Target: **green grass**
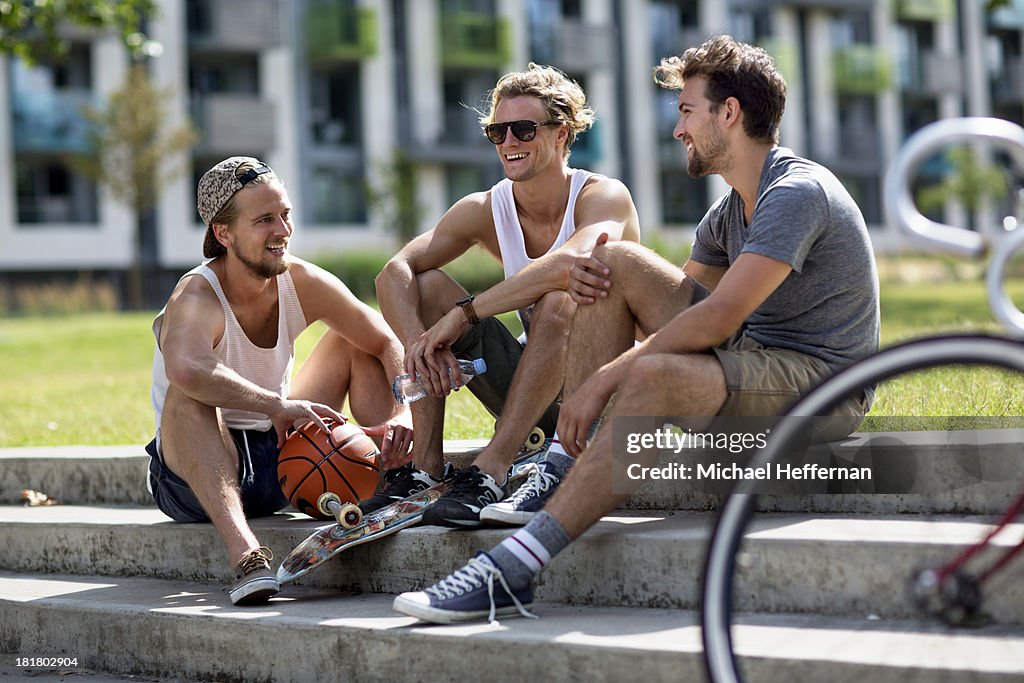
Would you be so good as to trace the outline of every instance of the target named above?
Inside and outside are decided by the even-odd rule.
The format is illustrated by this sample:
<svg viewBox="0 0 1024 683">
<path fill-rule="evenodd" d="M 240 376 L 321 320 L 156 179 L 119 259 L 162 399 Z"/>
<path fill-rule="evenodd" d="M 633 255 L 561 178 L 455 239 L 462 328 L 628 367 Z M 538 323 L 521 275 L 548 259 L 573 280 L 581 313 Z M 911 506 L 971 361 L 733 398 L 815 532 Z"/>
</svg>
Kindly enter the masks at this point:
<svg viewBox="0 0 1024 683">
<path fill-rule="evenodd" d="M 152 314 L 91 314 L 46 318 L 0 318 L 0 447 L 82 444 L 99 445 L 144 443 L 152 437 L 153 421 L 149 395 L 153 341 L 150 329 Z M 993 370 L 952 368 L 903 377 L 880 387 L 873 416 L 919 416 L 1024 415 L 1024 384 L 1018 375 Z M 883 345 L 936 332 L 953 330 L 996 331 L 986 304 L 982 282 L 963 281 L 922 285 L 886 285 L 882 292 Z M 486 438 L 493 431 L 493 420 L 467 392 L 460 392 L 450 397 L 445 438 Z M 300 338 L 297 348 L 297 360 L 305 358 L 324 328 L 315 326 Z M 1024 301 L 1024 282 L 1017 280 L 1009 291 L 1019 307 Z"/>
</svg>

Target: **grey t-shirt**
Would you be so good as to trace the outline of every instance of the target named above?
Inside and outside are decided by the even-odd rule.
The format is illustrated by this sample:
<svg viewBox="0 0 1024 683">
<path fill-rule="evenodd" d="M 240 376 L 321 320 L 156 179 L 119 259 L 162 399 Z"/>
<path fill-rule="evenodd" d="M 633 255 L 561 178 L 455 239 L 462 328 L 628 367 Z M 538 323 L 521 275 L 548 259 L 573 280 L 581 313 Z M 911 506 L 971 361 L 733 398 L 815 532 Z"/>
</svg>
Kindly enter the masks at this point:
<svg viewBox="0 0 1024 683">
<path fill-rule="evenodd" d="M 778 146 L 769 153 L 761 173 L 756 203 L 749 226 L 743 218 L 743 203 L 738 192 L 731 190 L 714 204 L 698 226 L 691 259 L 712 267 L 728 267 L 743 253 L 755 253 L 787 263 L 793 269 L 786 279 L 749 317 L 744 328 L 746 334 L 765 346 L 793 349 L 821 359 L 837 370 L 877 350 L 879 334 L 879 287 L 872 247 L 861 211 L 839 180 L 827 169 Z"/>
</svg>

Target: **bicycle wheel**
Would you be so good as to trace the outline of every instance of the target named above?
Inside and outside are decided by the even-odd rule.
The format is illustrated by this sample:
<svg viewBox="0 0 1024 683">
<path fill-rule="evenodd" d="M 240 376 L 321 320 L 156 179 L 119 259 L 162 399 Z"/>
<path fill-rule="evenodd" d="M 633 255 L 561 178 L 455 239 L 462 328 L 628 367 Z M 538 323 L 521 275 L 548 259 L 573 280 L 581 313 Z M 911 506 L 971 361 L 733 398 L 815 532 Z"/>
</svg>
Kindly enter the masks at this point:
<svg viewBox="0 0 1024 683">
<path fill-rule="evenodd" d="M 896 376 L 917 370 L 948 365 L 987 365 L 1024 373 L 1024 343 L 1003 338 L 983 335 L 958 335 L 917 340 L 891 347 L 850 366 L 824 382 L 798 402 L 786 415 L 796 417 L 826 415 L 848 396 Z M 739 683 L 743 680 L 733 648 L 732 627 L 732 594 L 740 545 L 757 504 L 757 494 L 749 492 L 756 486 L 750 481 L 741 481 L 723 504 L 707 552 L 703 579 L 702 634 L 707 671 L 713 683 Z M 761 468 L 774 461 L 804 437 L 798 422 L 783 420 L 764 449 L 756 452 L 748 465 Z"/>
</svg>

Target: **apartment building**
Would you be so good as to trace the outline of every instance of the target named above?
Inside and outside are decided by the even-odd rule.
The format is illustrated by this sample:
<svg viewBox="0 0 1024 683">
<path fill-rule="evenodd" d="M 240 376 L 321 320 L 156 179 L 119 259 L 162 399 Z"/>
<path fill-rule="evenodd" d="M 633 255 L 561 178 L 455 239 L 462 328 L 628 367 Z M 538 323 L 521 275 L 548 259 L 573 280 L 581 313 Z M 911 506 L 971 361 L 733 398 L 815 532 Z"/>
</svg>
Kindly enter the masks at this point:
<svg viewBox="0 0 1024 683">
<path fill-rule="evenodd" d="M 289 184 L 299 230 L 292 244 L 299 255 L 395 246 L 395 229 L 385 201 L 395 193 L 392 169 L 400 162 L 413 171 L 420 230 L 429 228 L 453 201 L 471 191 L 485 189 L 502 177 L 492 146 L 480 135 L 476 110 L 499 75 L 533 61 L 559 66 L 583 84 L 598 114 L 598 124 L 575 144 L 571 164 L 622 178 L 632 190 L 645 231 L 683 240 L 724 186 L 720 178 L 689 179 L 683 150 L 670 136 L 675 119 L 675 95 L 654 85 L 650 73 L 661 57 L 679 53 L 712 34 L 725 32 L 763 46 L 774 55 L 791 88 L 781 143 L 834 169 L 858 199 L 880 249 L 899 248 L 900 237 L 884 225 L 880 178 L 901 141 L 926 123 L 943 117 L 990 114 L 1024 123 L 1024 2 L 1017 0 L 991 13 L 980 0 L 164 0 L 148 32 L 163 48 L 148 64 L 156 84 L 171 91 L 164 101 L 172 125 L 191 119 L 201 135 L 193 150 L 168 160 L 153 229 L 140 236 L 144 261 L 172 276 L 199 261 L 202 229 L 194 207 L 194 187 L 202 171 L 228 154 L 248 154 L 265 159 Z M 88 149 L 82 103 L 98 104 L 120 84 L 130 62 L 117 36 L 73 31 L 70 60 L 33 66 L 0 56 L 0 155 L 0 278 L 8 282 L 44 272 L 123 272 L 136 254 L 134 213 L 70 168 L 67 157 Z"/>
</svg>

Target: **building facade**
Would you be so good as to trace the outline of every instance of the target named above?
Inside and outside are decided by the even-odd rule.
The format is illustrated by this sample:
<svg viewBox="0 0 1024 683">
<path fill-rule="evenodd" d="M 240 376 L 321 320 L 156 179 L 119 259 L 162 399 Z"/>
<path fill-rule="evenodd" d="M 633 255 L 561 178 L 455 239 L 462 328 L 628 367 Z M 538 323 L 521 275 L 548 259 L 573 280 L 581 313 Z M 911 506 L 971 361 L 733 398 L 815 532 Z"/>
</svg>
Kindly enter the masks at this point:
<svg viewBox="0 0 1024 683">
<path fill-rule="evenodd" d="M 163 48 L 148 64 L 157 87 L 169 90 L 165 103 L 172 126 L 191 119 L 201 136 L 192 150 L 166 162 L 186 172 L 163 179 L 154 230 L 135 247 L 135 213 L 72 170 L 67 157 L 87 150 L 82 103 L 98 104 L 120 85 L 130 62 L 117 36 L 73 31 L 70 60 L 32 66 L 0 56 L 0 154 L 0 274 L 125 270 L 139 247 L 167 273 L 180 272 L 201 259 L 202 228 L 194 206 L 194 187 L 203 170 L 232 153 L 259 156 L 289 184 L 299 228 L 292 246 L 302 256 L 360 248 L 394 248 L 398 166 L 414 176 L 417 230 L 429 229 L 456 198 L 496 183 L 501 172 L 492 146 L 480 134 L 477 111 L 499 75 L 534 61 L 558 66 L 582 83 L 598 115 L 597 125 L 574 145 L 570 164 L 621 178 L 634 194 L 645 233 L 663 231 L 669 239 L 690 240 L 689 232 L 725 187 L 720 178 L 691 179 L 685 173 L 685 151 L 670 135 L 675 121 L 675 95 L 654 85 L 650 73 L 659 60 L 722 32 L 762 45 L 775 57 L 791 88 L 781 143 L 834 169 L 859 201 L 879 249 L 899 248 L 901 238 L 883 224 L 881 177 L 898 146 L 913 130 L 942 117 L 989 114 L 1024 123 L 1024 1 L 989 12 L 982 0 L 164 0 L 148 32 Z"/>
</svg>

